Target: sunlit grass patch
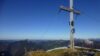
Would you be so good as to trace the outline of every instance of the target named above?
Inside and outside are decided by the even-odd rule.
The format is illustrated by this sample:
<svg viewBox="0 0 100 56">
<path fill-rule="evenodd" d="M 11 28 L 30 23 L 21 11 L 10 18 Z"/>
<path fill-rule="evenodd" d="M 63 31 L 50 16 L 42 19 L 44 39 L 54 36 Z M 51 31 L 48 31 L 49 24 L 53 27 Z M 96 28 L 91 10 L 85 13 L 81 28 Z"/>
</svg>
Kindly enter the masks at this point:
<svg viewBox="0 0 100 56">
<path fill-rule="evenodd" d="M 80 50 L 82 49 L 79 49 L 74 52 L 71 51 L 71 49 L 57 49 L 59 50 L 55 50 L 48 52 L 42 50 L 32 51 L 28 52 L 26 56 L 75 56 L 84 55 L 80 53 L 83 51 L 82 50 L 84 49 Z M 96 52 L 95 56 L 100 56 L 100 52 Z"/>
</svg>

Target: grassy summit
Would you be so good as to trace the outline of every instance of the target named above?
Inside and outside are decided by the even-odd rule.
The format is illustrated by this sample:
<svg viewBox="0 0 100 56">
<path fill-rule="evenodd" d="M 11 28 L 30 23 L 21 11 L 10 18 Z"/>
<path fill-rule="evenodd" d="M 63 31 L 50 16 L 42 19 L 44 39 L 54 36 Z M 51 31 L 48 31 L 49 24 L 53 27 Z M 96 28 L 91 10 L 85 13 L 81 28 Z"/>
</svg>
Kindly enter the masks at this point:
<svg viewBox="0 0 100 56">
<path fill-rule="evenodd" d="M 70 49 L 57 49 L 59 50 L 55 50 L 48 52 L 42 50 L 32 51 L 26 53 L 25 56 L 81 56 L 79 55 L 83 56 L 86 56 L 86 54 L 79 49 L 77 51 L 73 52 L 72 53 Z M 100 56 L 100 52 L 96 52 L 95 55 L 96 56 Z"/>
</svg>

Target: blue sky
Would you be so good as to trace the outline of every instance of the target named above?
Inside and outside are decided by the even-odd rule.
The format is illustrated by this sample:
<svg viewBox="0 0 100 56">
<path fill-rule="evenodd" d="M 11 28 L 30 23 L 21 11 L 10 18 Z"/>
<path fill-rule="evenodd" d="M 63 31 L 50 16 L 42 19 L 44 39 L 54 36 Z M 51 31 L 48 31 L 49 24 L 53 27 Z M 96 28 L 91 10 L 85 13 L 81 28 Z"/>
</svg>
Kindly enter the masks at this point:
<svg viewBox="0 0 100 56">
<path fill-rule="evenodd" d="M 65 39 L 63 40 L 69 39 L 69 13 L 63 11 L 59 12 L 59 6 L 62 5 L 70 7 L 69 6 L 69 0 L 0 0 L 0 39 Z M 74 8 L 81 11 L 81 15 L 75 15 L 75 30 L 76 28 L 75 38 L 86 38 L 84 39 L 91 38 L 99 38 L 100 36 L 100 6 L 100 0 L 74 0 Z"/>
</svg>

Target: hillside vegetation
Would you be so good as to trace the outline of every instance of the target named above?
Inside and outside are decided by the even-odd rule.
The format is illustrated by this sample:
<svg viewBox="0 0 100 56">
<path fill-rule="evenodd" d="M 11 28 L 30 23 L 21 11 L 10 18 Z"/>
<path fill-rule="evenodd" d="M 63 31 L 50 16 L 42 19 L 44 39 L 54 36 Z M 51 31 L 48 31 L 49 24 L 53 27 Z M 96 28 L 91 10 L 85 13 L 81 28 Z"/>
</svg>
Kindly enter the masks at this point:
<svg viewBox="0 0 100 56">
<path fill-rule="evenodd" d="M 42 50 L 32 51 L 26 53 L 25 56 L 88 56 L 86 55 L 79 50 L 75 51 L 76 52 L 71 52 L 70 49 L 58 49 L 60 50 L 55 50 L 48 52 Z M 100 56 L 100 52 L 97 52 L 96 51 L 95 56 Z"/>
</svg>

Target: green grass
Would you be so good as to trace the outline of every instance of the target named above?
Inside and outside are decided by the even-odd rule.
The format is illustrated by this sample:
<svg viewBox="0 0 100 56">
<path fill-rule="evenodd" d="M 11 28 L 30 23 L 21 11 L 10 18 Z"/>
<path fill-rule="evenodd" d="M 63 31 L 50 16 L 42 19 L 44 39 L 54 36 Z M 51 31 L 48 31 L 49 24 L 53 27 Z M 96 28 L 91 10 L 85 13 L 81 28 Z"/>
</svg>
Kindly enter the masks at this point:
<svg viewBox="0 0 100 56">
<path fill-rule="evenodd" d="M 31 51 L 27 53 L 27 55 L 26 56 L 79 56 L 79 54 L 81 53 L 81 51 L 83 51 L 84 49 L 77 49 L 75 52 L 71 52 L 71 50 L 70 49 L 58 49 L 58 50 L 49 51 L 49 52 L 43 51 L 43 50 Z M 100 56 L 100 52 L 96 52 L 95 56 Z M 86 49 L 85 50 L 86 50 Z"/>
</svg>

